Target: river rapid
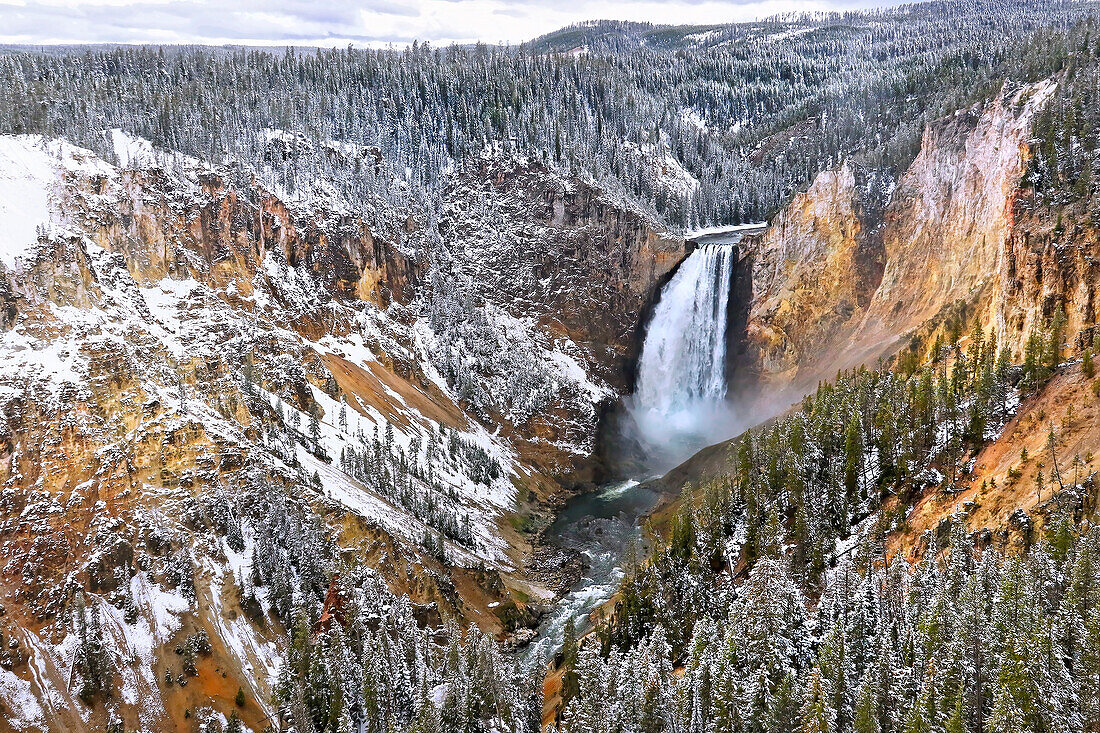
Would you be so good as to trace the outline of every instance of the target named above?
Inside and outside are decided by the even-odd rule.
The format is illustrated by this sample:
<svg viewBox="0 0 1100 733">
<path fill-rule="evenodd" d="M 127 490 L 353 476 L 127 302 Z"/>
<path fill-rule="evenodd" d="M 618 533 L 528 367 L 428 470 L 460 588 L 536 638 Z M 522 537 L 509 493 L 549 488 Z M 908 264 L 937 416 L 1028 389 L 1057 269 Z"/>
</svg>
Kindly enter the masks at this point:
<svg viewBox="0 0 1100 733">
<path fill-rule="evenodd" d="M 605 485 L 592 492 L 577 496 L 568 502 L 544 536 L 551 542 L 567 550 L 579 552 L 584 562 L 583 575 L 541 620 L 536 636 L 522 654 L 528 664 L 546 666 L 560 649 L 567 622 L 574 623 L 579 635 L 591 630 L 590 614 L 611 598 L 617 590 L 623 575 L 623 564 L 632 547 L 641 553 L 644 543 L 642 527 L 644 518 L 660 503 L 663 494 L 651 485 L 632 479 Z"/>
</svg>

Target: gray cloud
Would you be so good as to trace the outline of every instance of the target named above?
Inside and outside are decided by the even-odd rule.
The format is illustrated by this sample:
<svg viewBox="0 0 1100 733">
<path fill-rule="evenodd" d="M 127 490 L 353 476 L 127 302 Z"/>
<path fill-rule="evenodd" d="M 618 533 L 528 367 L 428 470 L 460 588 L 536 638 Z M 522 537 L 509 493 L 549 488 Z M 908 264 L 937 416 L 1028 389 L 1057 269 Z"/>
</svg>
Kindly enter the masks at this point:
<svg viewBox="0 0 1100 733">
<path fill-rule="evenodd" d="M 712 23 L 745 20 L 787 10 L 847 8 L 872 4 L 873 0 L 621 0 L 353 0 L 347 3 L 304 0 L 240 0 L 228 3 L 217 0 L 185 0 L 165 3 L 152 0 L 73 0 L 54 2 L 0 0 L 0 43 L 247 43 L 340 45 L 346 43 L 380 45 L 388 43 L 403 45 L 417 39 L 440 43 L 478 40 L 519 42 L 571 23 L 594 18 L 614 18 L 659 22 Z"/>
</svg>

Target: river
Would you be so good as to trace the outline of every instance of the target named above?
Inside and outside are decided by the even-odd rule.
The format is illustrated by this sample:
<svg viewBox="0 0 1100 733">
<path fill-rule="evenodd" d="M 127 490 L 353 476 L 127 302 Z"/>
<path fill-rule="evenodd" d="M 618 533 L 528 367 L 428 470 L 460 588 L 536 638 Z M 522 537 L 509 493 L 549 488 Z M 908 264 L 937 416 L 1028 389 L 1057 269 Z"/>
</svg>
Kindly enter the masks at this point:
<svg viewBox="0 0 1100 733">
<path fill-rule="evenodd" d="M 575 497 L 566 504 L 545 535 L 553 543 L 563 548 L 581 553 L 585 566 L 582 576 L 542 619 L 536 636 L 522 654 L 528 664 L 546 665 L 560 649 L 566 623 L 574 622 L 581 634 L 591 629 L 590 614 L 614 595 L 623 576 L 623 561 L 632 545 L 641 550 L 643 543 L 642 521 L 657 505 L 662 497 L 661 492 L 634 479 L 604 485 L 594 491 Z"/>
</svg>

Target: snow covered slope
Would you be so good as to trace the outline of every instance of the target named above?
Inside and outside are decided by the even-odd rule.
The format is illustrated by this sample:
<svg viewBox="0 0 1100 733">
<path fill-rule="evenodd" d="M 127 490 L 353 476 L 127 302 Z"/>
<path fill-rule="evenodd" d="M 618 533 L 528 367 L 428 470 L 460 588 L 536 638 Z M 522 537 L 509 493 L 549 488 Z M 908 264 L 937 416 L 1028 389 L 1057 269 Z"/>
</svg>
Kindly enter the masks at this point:
<svg viewBox="0 0 1100 733">
<path fill-rule="evenodd" d="M 0 706 L 17 729 L 98 729 L 113 720 L 150 732 L 184 715 L 226 716 L 237 685 L 254 701 L 238 712 L 259 731 L 286 642 L 284 630 L 304 594 L 323 594 L 333 570 L 377 573 L 395 592 L 408 594 L 428 624 L 450 613 L 499 631 L 506 624 L 492 609 L 515 607 L 510 588 L 537 599 L 548 592 L 523 576 L 528 543 L 513 517 L 559 486 L 547 473 L 591 456 L 599 403 L 625 384 L 618 361 L 630 347 L 590 314 L 550 321 L 570 284 L 536 248 L 585 243 L 592 264 L 622 235 L 622 217 L 636 231 L 634 259 L 659 274 L 677 261 L 675 239 L 655 255 L 648 223 L 582 190 L 601 214 L 565 226 L 553 217 L 534 226 L 524 207 L 502 212 L 498 221 L 454 219 L 441 242 L 407 222 L 399 246 L 375 235 L 365 222 L 319 196 L 289 204 L 237 166 L 214 168 L 114 130 L 116 166 L 68 143 L 29 136 L 0 137 L 0 601 L 7 613 L 0 617 Z M 535 290 L 483 287 L 520 271 L 529 272 L 543 271 Z M 627 285 L 634 328 L 657 279 Z M 461 183 L 452 193 L 452 211 L 485 211 L 483 199 Z M 603 272 L 601 288 L 617 288 L 618 272 Z M 573 185 L 545 171 L 538 175 L 560 187 Z M 87 661 L 112 659 L 110 673 Z"/>
</svg>

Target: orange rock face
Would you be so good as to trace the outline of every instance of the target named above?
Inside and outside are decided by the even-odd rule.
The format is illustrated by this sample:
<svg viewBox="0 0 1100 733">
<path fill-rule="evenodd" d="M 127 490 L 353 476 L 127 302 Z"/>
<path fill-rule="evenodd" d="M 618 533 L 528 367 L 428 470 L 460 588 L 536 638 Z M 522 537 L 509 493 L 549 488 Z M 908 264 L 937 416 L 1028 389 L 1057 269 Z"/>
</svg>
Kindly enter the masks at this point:
<svg viewBox="0 0 1100 733">
<path fill-rule="evenodd" d="M 746 335 L 751 350 L 748 368 L 757 370 L 762 380 L 776 386 L 803 389 L 841 369 L 889 355 L 907 343 L 911 335 L 938 324 L 951 309 L 964 309 L 1017 350 L 1037 316 L 1043 319 L 1043 287 L 1020 273 L 1022 267 L 1041 268 L 1036 257 L 1028 254 L 1028 236 L 1017 220 L 1020 181 L 1029 159 L 1030 118 L 1049 97 L 1055 82 L 1048 81 L 1000 96 L 984 106 L 964 110 L 927 128 L 920 152 L 881 205 L 869 199 L 853 164 L 820 174 L 807 191 L 800 194 L 746 250 L 753 264 L 753 295 Z M 1088 300 L 1089 271 L 1081 256 L 1065 286 L 1078 291 L 1077 301 Z"/>
</svg>

